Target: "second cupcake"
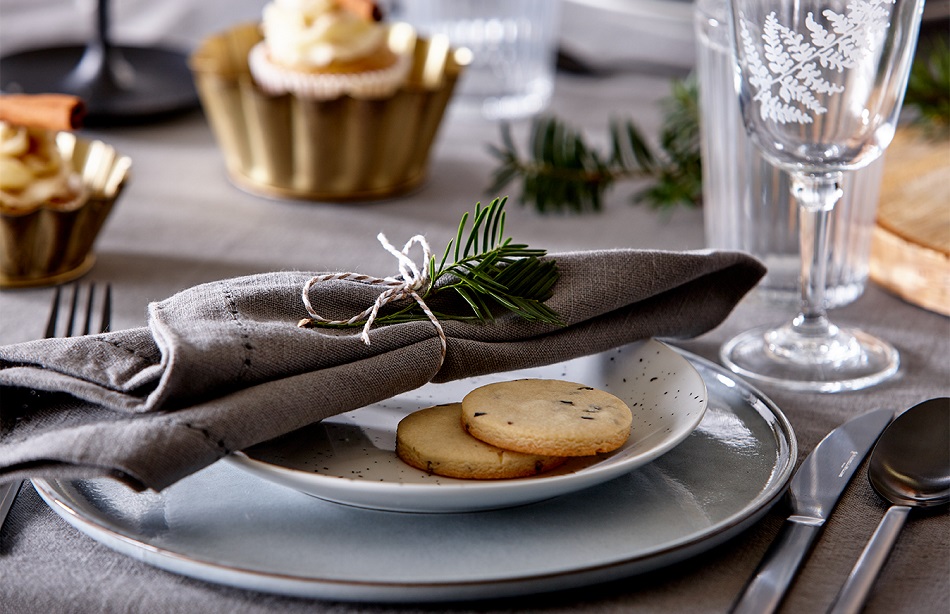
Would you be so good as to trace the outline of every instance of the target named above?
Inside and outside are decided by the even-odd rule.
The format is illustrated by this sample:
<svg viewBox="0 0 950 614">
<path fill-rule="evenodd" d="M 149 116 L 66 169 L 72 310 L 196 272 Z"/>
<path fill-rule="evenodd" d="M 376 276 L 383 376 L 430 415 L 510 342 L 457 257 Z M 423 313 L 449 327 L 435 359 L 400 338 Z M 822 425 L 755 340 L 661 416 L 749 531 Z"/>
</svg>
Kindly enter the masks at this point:
<svg viewBox="0 0 950 614">
<path fill-rule="evenodd" d="M 373 2 L 358 0 L 274 0 L 264 7 L 261 27 L 265 39 L 251 49 L 248 60 L 253 77 L 265 92 L 275 95 L 289 93 L 324 100 L 346 95 L 363 98 L 377 98 L 392 95 L 405 80 L 411 66 L 411 55 L 405 50 L 393 49 L 388 43 L 389 27 L 380 22 L 381 14 Z"/>
</svg>

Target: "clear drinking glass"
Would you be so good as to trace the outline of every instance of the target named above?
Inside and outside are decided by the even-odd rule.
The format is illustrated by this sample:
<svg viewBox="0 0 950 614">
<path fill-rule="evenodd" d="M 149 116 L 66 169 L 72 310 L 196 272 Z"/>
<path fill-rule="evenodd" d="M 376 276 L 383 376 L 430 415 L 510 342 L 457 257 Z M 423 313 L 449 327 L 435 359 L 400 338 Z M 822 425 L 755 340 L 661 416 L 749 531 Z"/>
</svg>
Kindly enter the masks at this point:
<svg viewBox="0 0 950 614">
<path fill-rule="evenodd" d="M 735 84 L 745 128 L 754 145 L 768 161 L 790 174 L 791 192 L 799 207 L 802 298 L 800 314 L 786 325 L 749 330 L 726 342 L 719 353 L 724 364 L 743 376 L 790 389 L 830 392 L 866 388 L 894 375 L 899 366 L 899 354 L 890 344 L 856 329 L 839 328 L 827 319 L 824 304 L 827 270 L 829 217 L 842 193 L 843 172 L 866 166 L 879 157 L 893 139 L 919 31 L 924 0 L 732 0 L 731 19 L 737 60 Z"/>
<path fill-rule="evenodd" d="M 453 47 L 465 47 L 471 50 L 473 57 L 459 83 L 453 98 L 452 107 L 463 116 L 488 118 L 493 120 L 523 118 L 539 113 L 548 106 L 553 90 L 557 39 L 560 23 L 560 2 L 551 0 L 399 0 L 392 3 L 391 14 L 394 19 L 409 22 L 424 35 L 444 34 Z"/>
</svg>

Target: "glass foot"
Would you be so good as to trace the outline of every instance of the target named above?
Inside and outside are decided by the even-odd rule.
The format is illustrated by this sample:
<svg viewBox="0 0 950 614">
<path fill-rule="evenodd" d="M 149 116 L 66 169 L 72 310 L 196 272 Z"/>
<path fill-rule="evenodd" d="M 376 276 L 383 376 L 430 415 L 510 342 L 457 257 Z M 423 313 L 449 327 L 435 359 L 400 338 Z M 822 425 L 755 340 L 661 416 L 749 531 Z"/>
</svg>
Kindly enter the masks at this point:
<svg viewBox="0 0 950 614">
<path fill-rule="evenodd" d="M 720 358 L 724 365 L 747 379 L 790 390 L 816 392 L 836 392 L 862 389 L 878 384 L 895 374 L 899 367 L 899 355 L 896 349 L 888 343 L 859 330 L 832 328 L 832 335 L 814 336 L 802 334 L 790 325 L 777 328 L 770 326 L 746 331 L 727 341 L 720 350 Z"/>
</svg>

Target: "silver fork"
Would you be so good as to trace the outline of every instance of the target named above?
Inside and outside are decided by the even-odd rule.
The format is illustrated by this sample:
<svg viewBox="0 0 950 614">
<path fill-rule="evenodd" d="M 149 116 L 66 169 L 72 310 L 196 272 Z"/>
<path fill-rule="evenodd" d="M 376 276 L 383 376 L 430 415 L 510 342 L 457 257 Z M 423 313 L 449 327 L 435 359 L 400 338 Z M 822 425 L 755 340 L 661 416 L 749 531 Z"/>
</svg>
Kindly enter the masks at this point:
<svg viewBox="0 0 950 614">
<path fill-rule="evenodd" d="M 94 282 L 89 284 L 86 294 L 83 320 L 81 329 L 76 328 L 81 293 L 79 284 L 73 284 L 71 295 L 69 299 L 69 312 L 65 330 L 59 336 L 70 337 L 76 334 L 85 335 L 94 330 L 100 333 L 109 331 L 111 324 L 111 285 L 106 284 L 100 303 L 100 319 L 99 324 L 95 329 L 93 323 L 96 292 L 96 286 Z M 5 521 L 22 485 L 22 481 L 0 485 L 0 530 L 2 530 Z M 44 337 L 49 338 L 56 337 L 59 323 L 60 304 L 63 292 L 61 286 L 57 286 L 52 301 Z"/>
</svg>

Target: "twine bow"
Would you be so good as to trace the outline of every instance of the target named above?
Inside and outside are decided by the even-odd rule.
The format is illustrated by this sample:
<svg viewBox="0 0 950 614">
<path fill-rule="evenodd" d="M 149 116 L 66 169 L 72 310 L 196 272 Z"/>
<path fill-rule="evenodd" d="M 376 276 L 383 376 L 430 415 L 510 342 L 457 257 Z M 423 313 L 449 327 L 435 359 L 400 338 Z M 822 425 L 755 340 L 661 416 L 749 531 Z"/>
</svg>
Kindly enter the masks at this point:
<svg viewBox="0 0 950 614">
<path fill-rule="evenodd" d="M 334 273 L 319 275 L 311 278 L 304 286 L 302 293 L 302 300 L 311 318 L 301 320 L 298 326 L 305 326 L 314 322 L 330 325 L 352 325 L 366 319 L 360 337 L 366 345 L 370 345 L 369 332 L 381 308 L 388 303 L 408 298 L 415 300 L 437 330 L 441 344 L 440 368 L 446 354 L 447 340 L 441 324 L 419 294 L 430 282 L 428 264 L 433 256 L 431 250 L 423 235 L 413 236 L 399 252 L 381 232 L 377 238 L 384 248 L 399 261 L 399 276 L 382 278 L 353 273 Z M 378 296 L 373 305 L 348 320 L 329 320 L 317 314 L 310 301 L 309 292 L 313 285 L 332 280 L 353 281 L 369 285 L 380 285 L 389 287 Z M 423 248 L 423 265 L 419 267 L 409 258 L 408 253 L 412 246 L 417 243 Z"/>
</svg>

